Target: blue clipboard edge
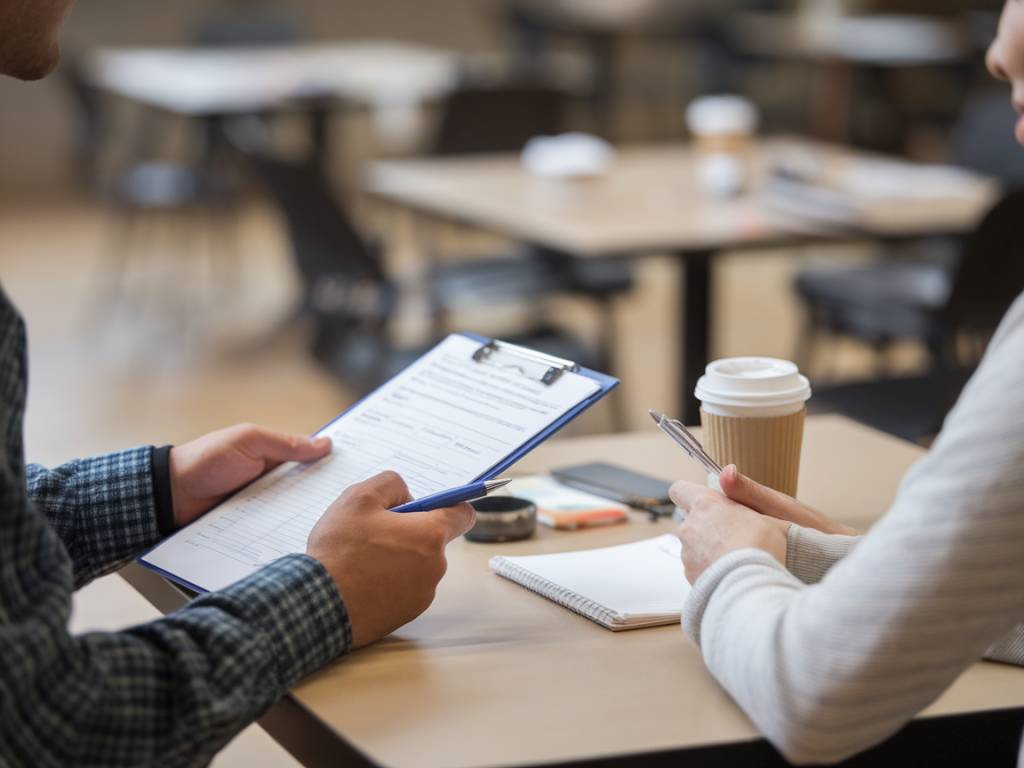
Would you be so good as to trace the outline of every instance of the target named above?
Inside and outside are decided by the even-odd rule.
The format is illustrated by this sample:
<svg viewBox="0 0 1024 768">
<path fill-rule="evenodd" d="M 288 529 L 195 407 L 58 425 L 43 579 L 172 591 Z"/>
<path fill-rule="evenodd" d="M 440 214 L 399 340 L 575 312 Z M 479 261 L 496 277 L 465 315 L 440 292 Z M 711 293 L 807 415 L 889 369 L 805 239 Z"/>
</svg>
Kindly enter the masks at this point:
<svg viewBox="0 0 1024 768">
<path fill-rule="evenodd" d="M 582 367 L 573 374 L 584 376 L 598 382 L 600 389 L 566 413 L 560 418 L 525 442 L 522 446 L 503 460 L 487 470 L 472 481 L 491 479 L 513 465 L 607 395 L 620 384 L 618 378 Z M 209 591 L 161 568 L 149 563 L 144 558 L 167 540 L 164 539 L 148 549 L 136 559 L 137 563 L 171 581 L 192 591 L 203 594 Z M 376 389 L 356 401 L 311 434 L 318 434 L 342 418 L 350 411 L 374 394 Z M 459 332 L 450 335 L 461 335 L 485 345 L 494 339 L 485 336 L 469 332 Z M 403 373 L 404 369 L 394 375 L 390 381 Z"/>
</svg>

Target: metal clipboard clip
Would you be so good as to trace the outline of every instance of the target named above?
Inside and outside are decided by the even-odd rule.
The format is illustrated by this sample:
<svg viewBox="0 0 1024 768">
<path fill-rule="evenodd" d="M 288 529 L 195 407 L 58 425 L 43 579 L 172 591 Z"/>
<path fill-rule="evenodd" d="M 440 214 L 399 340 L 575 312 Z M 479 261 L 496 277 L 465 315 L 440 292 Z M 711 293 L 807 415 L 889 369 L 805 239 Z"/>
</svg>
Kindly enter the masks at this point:
<svg viewBox="0 0 1024 768">
<path fill-rule="evenodd" d="M 488 362 L 502 368 L 517 370 L 524 375 L 549 386 L 559 379 L 565 372 L 578 372 L 581 368 L 575 362 L 539 352 L 520 346 L 497 340 L 492 340 L 478 348 L 471 357 L 476 362 Z"/>
</svg>

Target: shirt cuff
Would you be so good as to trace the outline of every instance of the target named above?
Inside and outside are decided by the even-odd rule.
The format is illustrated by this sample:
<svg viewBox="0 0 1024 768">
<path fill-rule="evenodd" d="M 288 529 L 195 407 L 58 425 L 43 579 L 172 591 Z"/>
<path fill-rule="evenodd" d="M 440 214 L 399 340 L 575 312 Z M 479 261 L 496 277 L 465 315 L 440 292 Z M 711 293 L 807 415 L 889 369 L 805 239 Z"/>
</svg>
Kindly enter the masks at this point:
<svg viewBox="0 0 1024 768">
<path fill-rule="evenodd" d="M 852 536 L 829 534 L 792 524 L 788 528 L 787 541 L 786 568 L 795 576 L 807 585 L 819 582 L 832 567 L 852 551 L 861 540 L 861 536 Z"/>
<path fill-rule="evenodd" d="M 88 553 L 88 580 L 114 569 L 160 540 L 152 498 L 152 447 L 146 446 L 74 462 L 76 531 L 75 538 L 80 540 Z"/>
<path fill-rule="evenodd" d="M 750 564 L 759 565 L 766 565 L 778 571 L 783 571 L 781 564 L 766 551 L 755 548 L 748 548 L 729 552 L 706 569 L 693 585 L 685 603 L 682 620 L 682 628 L 686 635 L 700 648 L 701 642 L 701 626 L 705 612 L 713 594 L 724 579 L 737 568 Z"/>
<path fill-rule="evenodd" d="M 151 458 L 152 489 L 157 526 L 161 536 L 168 536 L 176 530 L 177 526 L 174 519 L 169 460 L 172 446 L 153 447 Z"/>
<path fill-rule="evenodd" d="M 319 561 L 305 554 L 292 554 L 279 559 L 227 588 L 206 594 L 193 601 L 185 610 L 207 607 L 218 608 L 241 618 L 267 641 L 277 665 L 279 694 L 283 695 L 300 681 L 350 649 L 352 644 L 351 624 L 345 605 L 332 577 Z"/>
</svg>

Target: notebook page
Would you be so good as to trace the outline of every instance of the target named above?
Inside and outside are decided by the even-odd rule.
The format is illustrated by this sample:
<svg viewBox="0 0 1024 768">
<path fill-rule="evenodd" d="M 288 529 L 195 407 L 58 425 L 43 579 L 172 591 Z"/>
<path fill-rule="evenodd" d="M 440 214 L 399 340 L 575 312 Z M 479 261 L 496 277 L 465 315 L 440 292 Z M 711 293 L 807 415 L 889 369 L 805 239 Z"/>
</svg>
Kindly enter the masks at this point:
<svg viewBox="0 0 1024 768">
<path fill-rule="evenodd" d="M 494 557 L 490 563 L 492 570 L 610 628 L 625 628 L 677 622 L 690 587 L 685 578 L 681 557 L 681 545 L 677 536 L 666 534 L 655 538 L 618 546 L 564 553 L 515 557 Z"/>
<path fill-rule="evenodd" d="M 478 363 L 471 359 L 480 342 L 454 334 L 320 432 L 334 440 L 331 455 L 312 465 L 283 464 L 147 554 L 144 561 L 207 591 L 222 588 L 284 554 L 305 551 L 307 535 L 327 507 L 347 487 L 389 468 L 402 475 L 415 498 L 473 481 L 600 388 L 594 380 L 579 375 L 564 375 L 549 386 L 490 360 Z"/>
</svg>

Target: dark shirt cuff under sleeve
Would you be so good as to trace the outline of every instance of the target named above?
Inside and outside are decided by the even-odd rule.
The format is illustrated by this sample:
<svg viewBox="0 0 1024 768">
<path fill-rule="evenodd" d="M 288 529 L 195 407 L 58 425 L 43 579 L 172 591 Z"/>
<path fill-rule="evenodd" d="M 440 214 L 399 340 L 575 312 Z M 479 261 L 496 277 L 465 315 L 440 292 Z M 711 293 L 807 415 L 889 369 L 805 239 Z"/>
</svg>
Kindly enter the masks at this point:
<svg viewBox="0 0 1024 768">
<path fill-rule="evenodd" d="M 151 466 L 152 488 L 157 525 L 161 536 L 171 535 L 177 528 L 174 518 L 169 464 L 172 445 L 153 448 L 151 456 Z"/>
</svg>

